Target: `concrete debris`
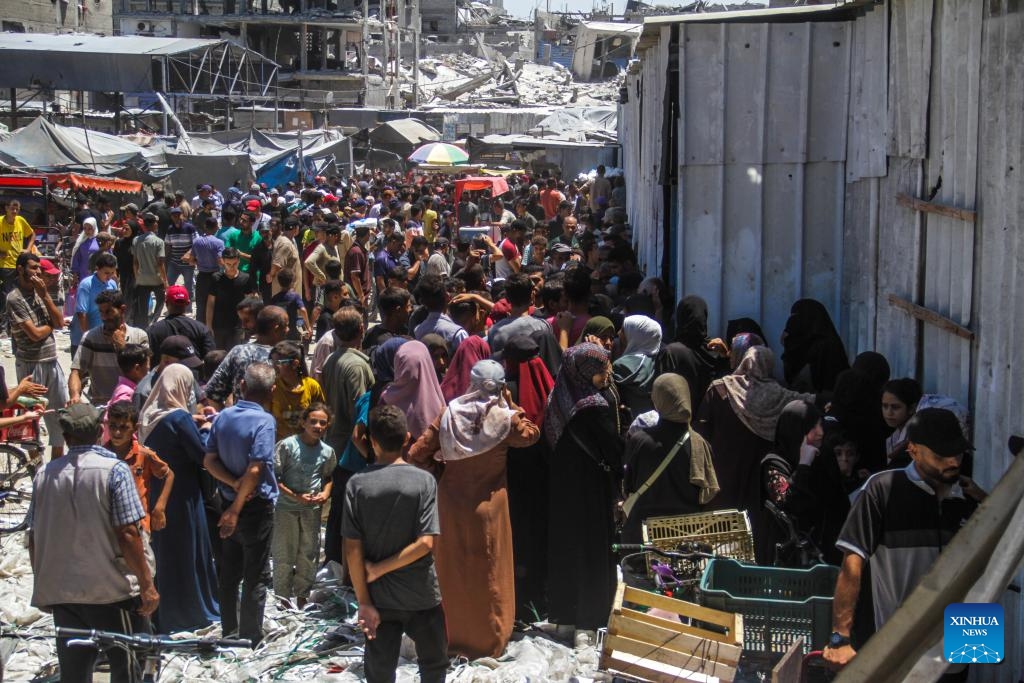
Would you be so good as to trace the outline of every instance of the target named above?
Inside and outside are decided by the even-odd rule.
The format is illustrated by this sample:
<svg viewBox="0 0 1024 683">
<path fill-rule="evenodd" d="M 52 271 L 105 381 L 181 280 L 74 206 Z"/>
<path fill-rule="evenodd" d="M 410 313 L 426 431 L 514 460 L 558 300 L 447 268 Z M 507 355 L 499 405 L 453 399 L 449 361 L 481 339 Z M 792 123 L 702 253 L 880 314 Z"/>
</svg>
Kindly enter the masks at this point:
<svg viewBox="0 0 1024 683">
<path fill-rule="evenodd" d="M 504 61 L 490 61 L 463 54 L 451 54 L 420 60 L 419 88 L 422 107 L 441 106 L 469 106 L 483 108 L 499 108 L 505 106 L 562 106 L 571 104 L 578 107 L 609 105 L 617 101 L 622 80 L 621 76 L 604 81 L 582 84 L 575 83 L 572 74 L 560 64 L 545 65 L 529 62 L 517 62 L 514 66 Z M 411 89 L 411 82 L 402 88 Z"/>
<path fill-rule="evenodd" d="M 160 680 L 202 683 L 239 683 L 250 681 L 363 681 L 362 650 L 364 639 L 355 622 L 355 596 L 339 582 L 340 567 L 331 562 L 318 573 L 309 603 L 304 610 L 282 605 L 273 594 L 268 595 L 264 626 L 267 637 L 256 651 L 234 650 L 210 658 L 165 655 Z M 32 587 L 31 566 L 23 532 L 0 536 L 0 593 L 6 597 L 0 604 L 0 634 L 5 642 L 15 640 L 14 652 L 4 665 L 6 680 L 53 680 L 57 669 L 52 617 L 30 606 Z M 549 639 L 539 627 L 527 635 L 515 634 L 503 657 L 455 661 L 446 681 L 459 683 L 610 680 L 610 676 L 597 671 L 599 653 L 593 645 L 572 648 Z M 418 679 L 414 645 L 406 638 L 397 677 L 398 683 L 412 683 Z M 181 637 L 220 636 L 219 624 L 195 633 L 174 634 Z"/>
</svg>

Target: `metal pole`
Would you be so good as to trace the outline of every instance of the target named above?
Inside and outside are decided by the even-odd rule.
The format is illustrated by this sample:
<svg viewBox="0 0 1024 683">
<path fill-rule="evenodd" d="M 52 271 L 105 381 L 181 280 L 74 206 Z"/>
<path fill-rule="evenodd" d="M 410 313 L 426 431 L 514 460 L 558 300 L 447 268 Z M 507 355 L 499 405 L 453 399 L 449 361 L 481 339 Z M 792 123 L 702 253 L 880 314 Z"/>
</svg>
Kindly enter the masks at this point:
<svg viewBox="0 0 1024 683">
<path fill-rule="evenodd" d="M 298 158 L 298 179 L 301 187 L 304 182 L 305 177 L 304 170 L 303 138 L 303 132 L 300 126 L 297 135 L 297 140 L 298 144 L 297 148 Z"/>
<path fill-rule="evenodd" d="M 275 84 L 274 107 L 274 122 L 273 129 L 275 132 L 279 130 L 280 126 L 280 118 L 279 95 L 279 86 Z"/>
<path fill-rule="evenodd" d="M 170 87 L 168 82 L 169 74 L 167 57 L 164 57 L 162 64 L 162 86 L 159 90 L 165 93 L 169 91 Z M 169 128 L 168 109 L 165 102 L 163 103 L 162 132 L 164 136 L 168 135 Z"/>
<path fill-rule="evenodd" d="M 368 22 L 369 4 L 369 0 L 363 0 L 362 5 L 363 22 L 362 20 L 361 70 L 364 78 L 363 87 L 366 88 L 366 78 L 369 72 L 369 53 L 368 49 L 370 37 Z"/>
<path fill-rule="evenodd" d="M 413 0 L 413 15 L 412 19 L 413 25 L 413 91 L 412 109 L 417 109 L 419 102 L 419 70 L 420 38 L 421 24 L 419 0 Z"/>
<path fill-rule="evenodd" d="M 10 88 L 11 106 L 11 131 L 18 129 L 18 116 L 17 88 Z"/>
</svg>

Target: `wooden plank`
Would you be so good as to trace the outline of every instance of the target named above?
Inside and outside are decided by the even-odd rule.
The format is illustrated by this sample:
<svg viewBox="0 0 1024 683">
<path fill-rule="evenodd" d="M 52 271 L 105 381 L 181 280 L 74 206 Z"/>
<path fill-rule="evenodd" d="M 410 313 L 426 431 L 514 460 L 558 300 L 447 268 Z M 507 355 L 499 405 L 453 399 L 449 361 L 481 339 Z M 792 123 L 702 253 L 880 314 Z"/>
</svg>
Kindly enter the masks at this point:
<svg viewBox="0 0 1024 683">
<path fill-rule="evenodd" d="M 625 637 L 659 646 L 667 650 L 690 656 L 696 655 L 706 659 L 734 666 L 738 663 L 742 652 L 742 646 L 731 645 L 712 639 L 650 624 L 639 620 L 614 615 L 608 625 L 608 634 Z"/>
<path fill-rule="evenodd" d="M 772 670 L 772 683 L 790 683 L 800 680 L 803 656 L 803 638 L 797 638 Z"/>
<path fill-rule="evenodd" d="M 896 197 L 898 204 L 921 212 L 934 214 L 948 217 L 975 224 L 977 215 L 975 211 L 928 201 L 920 199 L 904 193 L 899 193 Z"/>
<path fill-rule="evenodd" d="M 936 326 L 964 339 L 973 340 L 975 332 L 936 312 L 908 301 L 894 294 L 889 294 L 888 300 L 891 305 L 906 311 L 913 317 Z"/>
<path fill-rule="evenodd" d="M 651 615 L 646 613 L 628 609 L 624 609 L 620 611 L 622 617 L 631 619 L 682 633 L 688 633 L 731 645 L 742 646 L 742 638 L 738 638 L 734 633 L 736 629 L 732 629 L 727 633 L 721 633 L 691 626 L 682 623 Z M 618 618 L 619 614 L 612 614 L 612 619 Z M 737 622 L 742 623 L 741 617 Z"/>
<path fill-rule="evenodd" d="M 602 671 L 614 671 L 631 679 L 637 679 L 651 681 L 658 683 L 676 683 L 680 681 L 691 681 L 695 683 L 711 683 L 721 680 L 730 680 L 697 673 L 681 678 L 681 670 L 677 667 L 662 664 L 621 652 L 617 652 L 606 659 L 602 659 L 600 667 Z"/>
<path fill-rule="evenodd" d="M 637 656 L 648 661 L 661 663 L 687 671 L 708 676 L 714 676 L 729 681 L 735 679 L 736 669 L 712 660 L 707 660 L 695 655 L 684 655 L 670 651 L 649 643 L 620 636 L 607 635 L 605 639 L 611 641 L 610 646 L 614 653 L 621 652 Z"/>
<path fill-rule="evenodd" d="M 689 603 L 627 586 L 624 592 L 624 601 L 649 607 L 653 607 L 718 625 L 730 629 L 734 629 L 737 619 L 736 614 L 716 610 Z"/>
</svg>

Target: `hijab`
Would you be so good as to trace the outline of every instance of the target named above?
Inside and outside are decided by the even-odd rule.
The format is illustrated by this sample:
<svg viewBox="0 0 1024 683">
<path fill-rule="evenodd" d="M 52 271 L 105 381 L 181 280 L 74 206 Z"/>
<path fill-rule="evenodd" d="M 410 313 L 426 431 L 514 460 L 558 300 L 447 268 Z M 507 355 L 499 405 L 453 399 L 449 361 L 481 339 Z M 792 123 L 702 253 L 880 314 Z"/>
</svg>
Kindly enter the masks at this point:
<svg viewBox="0 0 1024 683">
<path fill-rule="evenodd" d="M 786 405 L 779 416 L 776 426 L 775 447 L 773 453 L 786 461 L 793 472 L 799 463 L 799 452 L 807 433 L 811 431 L 821 418 L 821 414 L 813 404 L 803 400 L 793 400 Z"/>
<path fill-rule="evenodd" d="M 609 358 L 605 349 L 596 344 L 585 342 L 569 348 L 564 352 L 562 365 L 555 379 L 555 383 L 550 395 L 544 419 L 544 431 L 550 445 L 554 448 L 573 417 L 583 409 L 598 407 L 608 407 L 609 403 L 600 390 L 593 384 L 593 376 L 601 372 L 606 368 Z"/>
<path fill-rule="evenodd" d="M 765 337 L 764 333 L 758 322 L 748 317 L 744 317 L 727 321 L 726 342 L 731 344 L 737 335 L 745 333 L 753 334 L 762 340 L 761 345 L 765 345 L 763 341 Z"/>
<path fill-rule="evenodd" d="M 482 337 L 471 335 L 461 342 L 454 355 L 450 365 L 440 385 L 445 401 L 449 403 L 456 398 L 466 393 L 470 386 L 472 370 L 479 361 L 490 358 L 491 352 L 488 344 Z"/>
<path fill-rule="evenodd" d="M 425 345 L 419 341 L 409 340 L 398 349 L 395 355 L 394 372 L 394 381 L 381 393 L 381 404 L 394 405 L 406 413 L 408 429 L 414 440 L 423 434 L 444 409 L 444 400 L 436 375 L 430 353 Z"/>
<path fill-rule="evenodd" d="M 740 333 L 732 337 L 730 352 L 730 362 L 733 369 L 738 367 L 744 356 L 749 349 L 755 346 L 766 346 L 765 342 L 759 335 L 752 333 Z"/>
<path fill-rule="evenodd" d="M 693 350 L 703 349 L 708 341 L 708 305 L 701 297 L 691 295 L 683 298 L 677 306 L 675 314 L 676 327 L 675 334 L 675 340 L 684 344 Z"/>
<path fill-rule="evenodd" d="M 652 400 L 659 417 L 659 424 L 663 421 L 685 425 L 689 433 L 690 454 L 691 456 L 689 477 L 690 483 L 700 488 L 699 502 L 703 505 L 712 499 L 720 490 L 712 460 L 711 449 L 705 440 L 690 427 L 693 412 L 689 386 L 686 380 L 680 376 L 672 373 L 667 373 L 660 376 L 654 381 L 652 391 Z"/>
<path fill-rule="evenodd" d="M 576 341 L 576 345 L 583 343 L 587 336 L 603 337 L 615 335 L 615 328 L 614 324 L 609 318 L 602 316 L 596 316 L 589 319 L 585 325 L 581 333 Z"/>
<path fill-rule="evenodd" d="M 177 410 L 190 411 L 189 404 L 193 391 L 194 376 L 191 370 L 183 365 L 175 363 L 164 368 L 154 382 L 152 389 L 140 413 L 138 436 L 140 443 L 144 444 L 159 422 L 168 415 Z"/>
<path fill-rule="evenodd" d="M 371 366 L 376 382 L 380 384 L 385 384 L 393 381 L 395 374 L 395 357 L 399 348 L 410 340 L 404 337 L 391 337 L 383 343 L 375 347 L 371 355 Z"/>
<path fill-rule="evenodd" d="M 691 348 L 679 342 L 674 342 L 665 346 L 658 354 L 655 361 L 655 369 L 659 375 L 667 372 L 682 376 L 689 384 L 691 396 L 702 397 L 707 388 L 707 384 L 702 384 L 702 374 L 700 370 L 700 362 Z"/>
<path fill-rule="evenodd" d="M 716 381 L 715 384 L 724 387 L 732 410 L 746 427 L 760 438 L 774 443 L 776 437 L 776 424 L 784 408 L 792 401 L 814 401 L 814 395 L 803 394 L 786 389 L 774 381 L 774 353 L 766 346 L 752 346 L 744 355 L 734 373 Z"/>
<path fill-rule="evenodd" d="M 792 384 L 806 365 L 810 368 L 812 386 L 817 392 L 833 390 L 838 374 L 849 367 L 845 348 L 823 303 L 813 299 L 801 299 L 793 304 L 784 332 L 782 357 L 786 382 Z"/>
<path fill-rule="evenodd" d="M 661 329 L 659 324 L 650 317 L 642 315 L 631 315 L 624 319 L 622 328 L 626 338 L 626 346 L 622 356 L 636 355 L 652 357 L 657 354 L 661 346 Z"/>
<path fill-rule="evenodd" d="M 868 351 L 860 354 L 855 358 L 851 366 L 852 369 L 860 371 L 866 375 L 877 389 L 878 398 L 880 399 L 884 384 L 889 380 L 891 372 L 890 365 L 886 359 L 882 354 L 872 351 Z"/>
<path fill-rule="evenodd" d="M 494 448 L 504 441 L 510 432 L 512 419 L 515 414 L 506 401 L 502 393 L 506 385 L 504 367 L 495 361 L 487 359 L 475 363 L 470 372 L 468 392 L 452 400 L 441 418 L 439 434 L 442 457 L 444 461 L 458 460 L 482 454 Z"/>
<path fill-rule="evenodd" d="M 539 354 L 539 346 L 529 335 L 515 335 L 506 342 L 503 352 L 506 364 L 512 369 L 509 379 L 516 382 L 517 390 L 517 403 L 529 420 L 539 427 L 543 427 L 544 414 L 548 399 L 554 385 L 554 380 Z"/>
<path fill-rule="evenodd" d="M 82 228 L 72 248 L 72 260 L 82 244 L 91 239 L 95 239 L 98 232 L 98 225 L 95 217 L 86 217 L 82 222 Z M 93 232 L 91 236 L 87 235 L 87 226 L 92 228 Z"/>
</svg>

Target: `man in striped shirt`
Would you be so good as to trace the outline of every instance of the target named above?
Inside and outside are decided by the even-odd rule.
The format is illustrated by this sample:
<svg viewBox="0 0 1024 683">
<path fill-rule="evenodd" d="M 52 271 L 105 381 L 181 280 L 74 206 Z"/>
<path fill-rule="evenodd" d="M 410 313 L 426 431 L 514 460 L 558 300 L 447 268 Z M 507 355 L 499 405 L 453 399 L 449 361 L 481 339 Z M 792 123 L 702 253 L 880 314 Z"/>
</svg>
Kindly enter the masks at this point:
<svg viewBox="0 0 1024 683">
<path fill-rule="evenodd" d="M 129 326 L 125 322 L 127 307 L 122 293 L 118 290 L 106 290 L 95 297 L 102 323 L 88 332 L 83 339 L 72 362 L 68 385 L 69 403 L 77 403 L 82 401 L 84 382 L 89 379 L 88 399 L 95 406 L 103 405 L 108 402 L 120 375 L 120 369 L 117 359 L 117 352 L 127 344 L 138 344 L 148 349 L 148 336 L 145 330 Z"/>
</svg>

